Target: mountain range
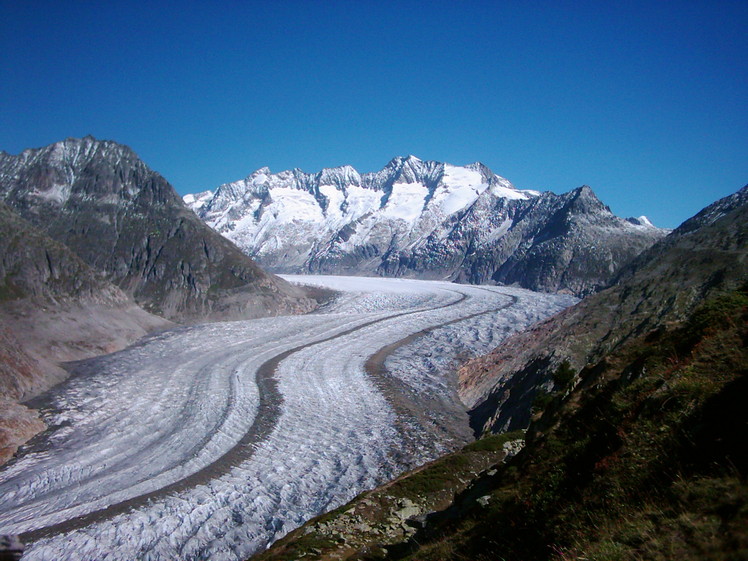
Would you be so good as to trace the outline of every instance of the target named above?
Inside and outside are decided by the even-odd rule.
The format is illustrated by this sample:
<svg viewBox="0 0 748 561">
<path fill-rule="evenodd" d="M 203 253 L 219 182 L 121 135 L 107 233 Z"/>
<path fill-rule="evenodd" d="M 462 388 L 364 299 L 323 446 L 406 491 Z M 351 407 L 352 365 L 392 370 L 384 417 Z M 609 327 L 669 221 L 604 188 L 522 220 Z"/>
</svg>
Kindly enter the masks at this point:
<svg viewBox="0 0 748 561">
<path fill-rule="evenodd" d="M 577 372 L 587 365 L 596 363 L 631 340 L 684 321 L 698 305 L 713 295 L 739 288 L 748 274 L 746 251 L 748 244 L 748 186 L 733 194 L 712 204 L 682 224 L 665 238 L 640 255 L 619 272 L 611 287 L 587 298 L 548 320 L 512 337 L 490 354 L 465 364 L 460 371 L 460 394 L 464 403 L 471 409 L 472 423 L 477 432 L 510 430 L 526 426 L 530 419 L 532 403 L 541 386 L 553 387 L 552 375 L 564 361 Z"/>
<path fill-rule="evenodd" d="M 563 195 L 519 189 L 478 162 L 464 167 L 410 157 L 394 159 L 380 172 L 362 174 L 349 166 L 326 169 L 312 175 L 297 169 L 274 174 L 264 167 L 240 181 L 222 185 L 215 190 L 185 196 L 185 202 L 214 229 L 230 239 L 263 266 L 275 272 L 401 276 L 455 280 L 461 282 L 515 284 L 538 291 L 566 291 L 582 297 L 605 286 L 620 267 L 666 234 L 643 217 L 624 219 L 614 216 L 586 185 Z"/>
</svg>

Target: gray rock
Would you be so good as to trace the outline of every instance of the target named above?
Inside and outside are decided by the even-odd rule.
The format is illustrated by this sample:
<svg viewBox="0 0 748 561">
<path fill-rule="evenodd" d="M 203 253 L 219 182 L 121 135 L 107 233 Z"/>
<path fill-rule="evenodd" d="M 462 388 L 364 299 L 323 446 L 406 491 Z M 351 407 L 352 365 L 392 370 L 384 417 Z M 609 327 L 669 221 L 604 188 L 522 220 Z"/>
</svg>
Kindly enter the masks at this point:
<svg viewBox="0 0 748 561">
<path fill-rule="evenodd" d="M 70 139 L 39 149 L 27 150 L 16 156 L 0 152 L 0 199 L 26 220 L 69 248 L 94 270 L 103 272 L 108 280 L 119 287 L 147 311 L 178 322 L 209 318 L 240 318 L 308 310 L 313 307 L 300 290 L 264 272 L 233 244 L 204 225 L 186 206 L 167 181 L 149 168 L 126 146 L 87 137 L 83 139 Z"/>
</svg>

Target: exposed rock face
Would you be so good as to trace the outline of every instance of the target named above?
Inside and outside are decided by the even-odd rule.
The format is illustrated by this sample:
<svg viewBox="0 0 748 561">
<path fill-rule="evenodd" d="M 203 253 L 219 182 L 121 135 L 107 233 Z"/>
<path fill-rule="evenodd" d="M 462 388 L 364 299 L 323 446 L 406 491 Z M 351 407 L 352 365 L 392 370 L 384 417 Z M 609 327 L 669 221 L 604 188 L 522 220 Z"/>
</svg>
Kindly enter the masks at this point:
<svg viewBox="0 0 748 561">
<path fill-rule="evenodd" d="M 14 455 L 18 448 L 34 436 L 46 428 L 36 412 L 13 400 L 0 397 L 0 466 L 7 461 Z"/>
<path fill-rule="evenodd" d="M 528 201 L 499 205 L 490 212 L 466 217 L 469 239 L 476 249 L 472 251 L 467 249 L 458 279 L 476 283 L 491 281 L 507 284 L 517 284 L 535 290 L 551 292 L 566 290 L 578 296 L 583 296 L 606 286 L 615 272 L 632 258 L 664 235 L 664 231 L 647 224 L 639 224 L 616 217 L 595 195 L 589 187 L 584 186 L 563 195 L 558 195 L 548 192 Z M 484 235 L 484 216 L 500 216 L 504 213 L 503 223 L 511 222 L 505 234 L 491 243 L 473 243 L 474 238 Z"/>
<path fill-rule="evenodd" d="M 282 272 L 307 272 L 445 278 L 474 283 L 515 283 L 530 289 L 546 291 L 566 290 L 580 296 L 606 285 L 619 267 L 666 234 L 643 218 L 625 220 L 614 216 L 587 186 L 563 195 L 518 190 L 507 180 L 478 163 L 463 167 L 411 157 L 393 159 L 381 172 L 361 174 L 349 166 L 324 170 L 315 175 L 296 170 L 272 174 L 264 167 L 241 181 L 223 185 L 215 191 L 185 196 L 185 201 L 201 218 L 271 270 Z"/>
<path fill-rule="evenodd" d="M 95 300 L 113 305 L 123 304 L 128 301 L 124 293 L 93 270 L 66 246 L 54 240 L 21 218 L 6 205 L 0 202 L 0 303 L 29 298 L 47 302 L 77 301 L 81 299 Z"/>
<path fill-rule="evenodd" d="M 588 298 L 526 332 L 511 337 L 489 355 L 470 362 L 460 370 L 460 395 L 471 411 L 475 432 L 497 431 L 526 426 L 530 418 L 531 405 L 539 387 L 552 385 L 551 375 L 565 359 L 577 370 L 589 363 L 593 363 L 628 340 L 685 318 L 704 299 L 720 291 L 735 289 L 748 280 L 748 185 L 733 195 L 718 201 L 687 221 L 628 265 L 619 273 L 613 286 Z"/>
<path fill-rule="evenodd" d="M 45 389 L 66 375 L 56 362 L 79 359 L 120 348 L 153 330 L 170 326 L 170 322 L 144 311 L 119 289 L 93 270 L 69 249 L 29 224 L 0 203 L 0 329 L 0 395 L 15 399 L 25 399 Z"/>
<path fill-rule="evenodd" d="M 25 219 L 71 249 L 88 265 L 119 287 L 147 311 L 178 321 L 194 321 L 207 318 L 240 318 L 310 310 L 311 304 L 300 290 L 264 272 L 231 243 L 208 228 L 188 210 L 168 182 L 149 168 L 128 147 L 87 137 L 83 139 L 70 139 L 39 149 L 27 150 L 17 156 L 0 153 L 0 198 Z"/>
<path fill-rule="evenodd" d="M 68 375 L 57 363 L 64 361 L 81 359 L 122 348 L 150 331 L 171 326 L 171 322 L 145 312 L 118 288 L 94 271 L 65 246 L 55 241 L 16 215 L 5 205 L 0 202 L 0 410 L 0 463 L 8 459 L 19 445 L 44 428 L 36 413 L 17 403 L 47 389 Z"/>
</svg>

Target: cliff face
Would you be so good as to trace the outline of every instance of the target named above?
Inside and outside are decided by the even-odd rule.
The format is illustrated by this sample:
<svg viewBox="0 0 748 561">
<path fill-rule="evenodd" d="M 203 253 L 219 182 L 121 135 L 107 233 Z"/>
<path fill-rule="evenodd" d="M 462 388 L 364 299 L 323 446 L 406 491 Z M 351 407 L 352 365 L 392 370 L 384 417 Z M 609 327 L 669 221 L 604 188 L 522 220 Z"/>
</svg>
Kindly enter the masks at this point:
<svg viewBox="0 0 748 561">
<path fill-rule="evenodd" d="M 83 139 L 71 139 L 15 156 L 0 153 L 0 196 L 13 210 L 54 239 L 66 245 L 94 270 L 104 272 L 106 277 L 148 311 L 176 321 L 249 317 L 306 311 L 313 306 L 300 290 L 263 271 L 231 243 L 208 228 L 188 210 L 168 182 L 145 165 L 128 147 L 87 137 Z"/>
<path fill-rule="evenodd" d="M 748 276 L 746 257 L 748 241 L 748 187 L 709 206 L 637 258 L 619 273 L 613 286 L 587 298 L 553 318 L 509 339 L 492 353 L 468 363 L 460 370 L 460 396 L 471 409 L 475 432 L 498 431 L 526 426 L 529 421 L 531 406 L 540 386 L 552 387 L 551 375 L 565 359 L 576 371 L 612 351 L 630 339 L 682 320 L 700 303 L 712 295 L 741 285 Z"/>
</svg>

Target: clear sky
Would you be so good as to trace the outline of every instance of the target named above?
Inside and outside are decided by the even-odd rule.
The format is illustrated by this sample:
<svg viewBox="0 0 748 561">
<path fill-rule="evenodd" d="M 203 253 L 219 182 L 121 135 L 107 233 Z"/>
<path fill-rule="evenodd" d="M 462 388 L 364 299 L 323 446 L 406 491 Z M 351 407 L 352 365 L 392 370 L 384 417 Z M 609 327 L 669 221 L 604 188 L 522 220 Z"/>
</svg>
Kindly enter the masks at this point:
<svg viewBox="0 0 748 561">
<path fill-rule="evenodd" d="M 742 187 L 748 179 L 748 1 L 544 2 L 388 1 L 100 2 L 0 0 L 0 149 L 12 153 L 87 134 L 128 144 L 183 194 L 212 188 L 266 165 L 274 171 L 298 167 L 308 172 L 349 163 L 362 172 L 380 170 L 394 155 L 411 155 L 460 165 L 480 161 L 521 188 L 564 192 L 587 183 L 619 216 L 647 215 L 658 225 L 672 228 L 707 204 Z"/>
</svg>

